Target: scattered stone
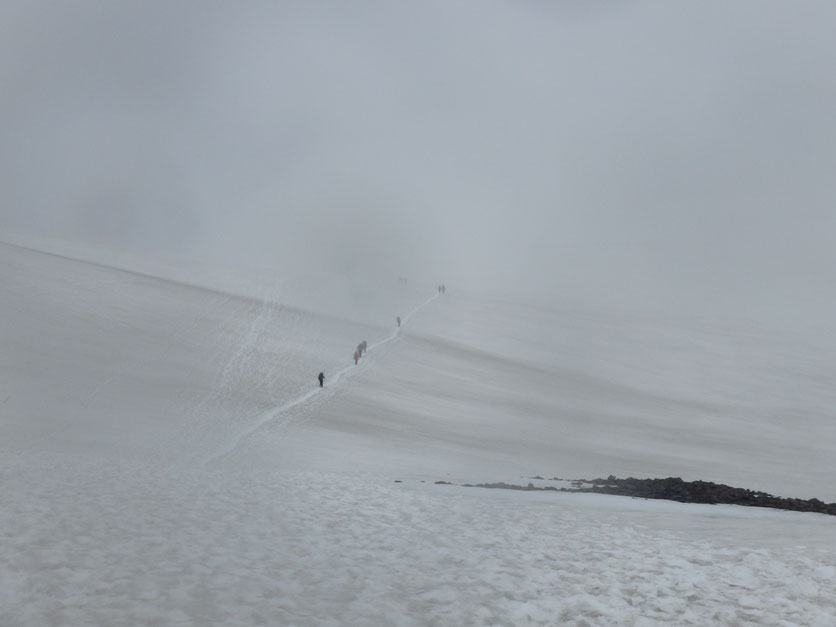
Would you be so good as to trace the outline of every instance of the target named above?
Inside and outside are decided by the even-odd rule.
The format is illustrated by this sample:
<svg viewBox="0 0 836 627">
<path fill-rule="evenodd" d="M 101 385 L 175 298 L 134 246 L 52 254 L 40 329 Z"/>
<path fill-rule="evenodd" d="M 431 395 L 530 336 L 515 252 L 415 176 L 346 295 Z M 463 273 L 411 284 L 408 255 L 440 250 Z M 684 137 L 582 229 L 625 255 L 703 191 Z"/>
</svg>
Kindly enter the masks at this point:
<svg viewBox="0 0 836 627">
<path fill-rule="evenodd" d="M 524 491 L 557 491 L 558 488 L 550 486 L 539 488 L 530 483 L 525 486 L 504 483 L 503 481 L 498 483 L 480 484 L 463 484 L 463 487 L 473 487 L 497 489 L 506 489 Z"/>
<path fill-rule="evenodd" d="M 451 482 L 443 481 L 436 481 L 435 484 L 438 485 L 452 485 Z"/>
<path fill-rule="evenodd" d="M 394 483 L 402 483 L 402 480 L 394 480 Z"/>
</svg>

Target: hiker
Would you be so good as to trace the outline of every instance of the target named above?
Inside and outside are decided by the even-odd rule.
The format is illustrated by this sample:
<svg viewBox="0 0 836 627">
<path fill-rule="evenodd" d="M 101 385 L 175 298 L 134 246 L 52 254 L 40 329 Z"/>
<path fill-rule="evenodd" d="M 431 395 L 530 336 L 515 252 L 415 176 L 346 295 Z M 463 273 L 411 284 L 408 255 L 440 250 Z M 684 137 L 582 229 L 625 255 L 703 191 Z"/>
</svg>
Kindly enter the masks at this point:
<svg viewBox="0 0 836 627">
<path fill-rule="evenodd" d="M 401 325 L 401 319 L 399 316 L 396 318 L 397 322 L 397 326 L 400 327 Z"/>
<path fill-rule="evenodd" d="M 355 365 L 358 365 L 359 355 L 358 351 L 355 351 L 353 357 L 354 357 Z"/>
<path fill-rule="evenodd" d="M 320 382 L 320 387 L 323 387 L 324 383 L 324 380 L 325 376 L 323 372 L 320 372 L 318 376 L 319 384 Z"/>
<path fill-rule="evenodd" d="M 367 341 L 364 340 L 361 344 L 362 349 L 361 351 L 361 355 L 367 352 Z"/>
<path fill-rule="evenodd" d="M 363 345 L 361 342 L 359 345 L 358 343 L 357 352 L 359 357 L 362 357 L 363 353 Z"/>
</svg>

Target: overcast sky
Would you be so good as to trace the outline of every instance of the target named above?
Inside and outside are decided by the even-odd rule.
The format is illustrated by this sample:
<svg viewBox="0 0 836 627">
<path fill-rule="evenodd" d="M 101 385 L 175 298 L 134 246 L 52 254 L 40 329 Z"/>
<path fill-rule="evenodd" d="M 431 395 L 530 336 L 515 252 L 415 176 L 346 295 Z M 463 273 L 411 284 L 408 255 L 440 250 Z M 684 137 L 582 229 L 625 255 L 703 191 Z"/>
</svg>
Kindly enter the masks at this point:
<svg viewBox="0 0 836 627">
<path fill-rule="evenodd" d="M 455 285 L 533 290 L 570 300 L 596 297 L 624 302 L 734 303 L 745 313 L 792 304 L 795 311 L 820 310 L 836 282 L 836 2 L 747 1 L 687 2 L 428 1 L 402 2 L 145 2 L 4 0 L 0 10 L 0 229 L 25 229 L 140 248 L 267 265 L 287 274 L 314 269 L 325 273 L 406 275 Z"/>
</svg>

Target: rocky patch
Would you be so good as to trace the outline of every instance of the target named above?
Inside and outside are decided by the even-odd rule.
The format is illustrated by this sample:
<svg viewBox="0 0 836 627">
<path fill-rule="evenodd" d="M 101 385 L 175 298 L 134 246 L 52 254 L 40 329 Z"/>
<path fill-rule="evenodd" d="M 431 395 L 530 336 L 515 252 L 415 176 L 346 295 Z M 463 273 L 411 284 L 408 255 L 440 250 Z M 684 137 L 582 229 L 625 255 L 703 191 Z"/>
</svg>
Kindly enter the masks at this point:
<svg viewBox="0 0 836 627">
<path fill-rule="evenodd" d="M 549 486 L 537 487 L 530 483 L 524 486 L 503 483 L 477 484 L 462 484 L 466 487 L 474 487 L 531 491 L 551 491 L 608 494 L 650 499 L 662 499 L 688 503 L 719 504 L 728 504 L 755 507 L 761 507 L 836 515 L 836 503 L 825 503 L 815 498 L 808 500 L 778 497 L 762 492 L 703 481 L 684 481 L 676 476 L 662 479 L 639 479 L 631 477 L 622 480 L 610 474 L 610 477 L 590 480 L 573 480 L 570 488 Z"/>
</svg>

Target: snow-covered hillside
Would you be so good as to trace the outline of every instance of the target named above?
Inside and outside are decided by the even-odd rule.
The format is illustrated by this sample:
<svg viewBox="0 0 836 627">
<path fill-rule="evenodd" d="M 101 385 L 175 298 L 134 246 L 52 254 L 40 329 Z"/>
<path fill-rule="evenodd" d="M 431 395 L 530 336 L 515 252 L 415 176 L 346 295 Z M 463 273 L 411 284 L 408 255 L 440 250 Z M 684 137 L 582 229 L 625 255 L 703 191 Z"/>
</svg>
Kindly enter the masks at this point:
<svg viewBox="0 0 836 627">
<path fill-rule="evenodd" d="M 746 325 L 663 321 L 557 308 L 454 288 L 439 296 L 434 285 L 352 284 L 337 279 L 223 277 L 213 286 L 211 274 L 114 262 L 93 251 L 56 255 L 0 243 L 0 625 L 398 625 L 527 624 L 604 625 L 694 624 L 833 625 L 836 617 L 836 518 L 822 515 L 572 494 L 485 490 L 435 481 L 528 483 L 530 477 L 669 476 L 717 481 L 789 496 L 836 500 L 831 478 L 836 470 L 835 357 L 820 346 Z M 362 339 L 371 347 L 357 366 L 350 357 Z"/>
</svg>

